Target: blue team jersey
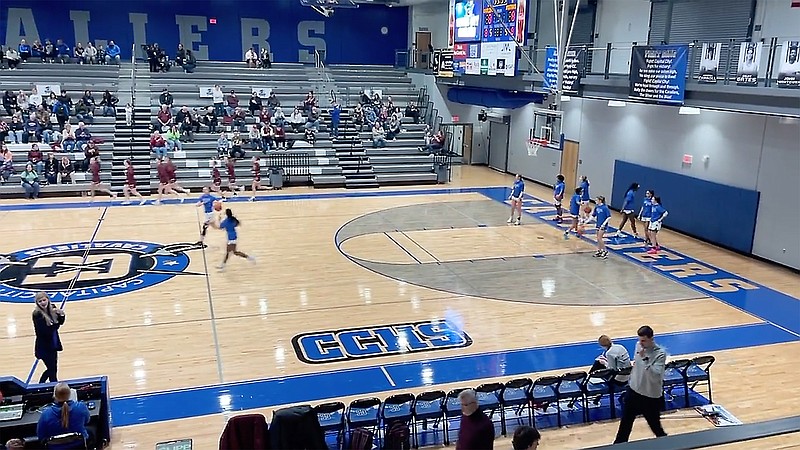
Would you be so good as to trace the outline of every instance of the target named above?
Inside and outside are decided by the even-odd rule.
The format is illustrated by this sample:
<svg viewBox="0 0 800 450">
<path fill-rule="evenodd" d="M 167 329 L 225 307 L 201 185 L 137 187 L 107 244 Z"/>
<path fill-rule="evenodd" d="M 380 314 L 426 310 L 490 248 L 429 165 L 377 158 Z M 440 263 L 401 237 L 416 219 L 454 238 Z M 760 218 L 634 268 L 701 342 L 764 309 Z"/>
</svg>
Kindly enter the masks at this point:
<svg viewBox="0 0 800 450">
<path fill-rule="evenodd" d="M 524 190 L 524 183 L 521 179 L 513 183 L 511 197 L 518 198 L 520 198 Z"/>
<path fill-rule="evenodd" d="M 554 190 L 554 198 L 561 196 L 563 197 L 565 186 L 564 182 L 559 182 L 555 185 Z"/>
<path fill-rule="evenodd" d="M 631 189 L 630 189 L 626 192 L 624 202 L 622 207 L 622 211 L 632 211 L 634 206 L 635 196 L 635 192 Z"/>
<path fill-rule="evenodd" d="M 610 210 L 607 205 L 603 204 L 598 204 L 595 208 L 592 215 L 596 218 L 596 225 L 598 229 L 606 225 L 611 216 Z"/>
<path fill-rule="evenodd" d="M 224 218 L 220 224 L 220 228 L 226 231 L 228 241 L 234 241 L 237 239 L 237 235 L 236 228 L 238 224 L 228 218 Z"/>
<path fill-rule="evenodd" d="M 213 213 L 213 204 L 218 198 L 208 193 L 203 193 L 199 199 L 199 202 L 201 202 L 205 213 Z"/>
<path fill-rule="evenodd" d="M 659 204 L 653 204 L 651 208 L 651 221 L 653 222 L 660 221 L 663 217 L 666 212 L 666 210 Z"/>
<path fill-rule="evenodd" d="M 650 218 L 652 214 L 652 202 L 651 198 L 648 198 L 646 196 L 643 202 L 641 213 L 641 217 L 644 218 Z"/>
<path fill-rule="evenodd" d="M 587 202 L 591 199 L 590 195 L 589 190 L 590 183 L 587 181 L 589 180 L 585 180 L 581 182 L 580 186 L 582 189 L 581 200 Z"/>
<path fill-rule="evenodd" d="M 581 197 L 579 194 L 575 194 L 571 197 L 569 211 L 570 209 L 570 214 L 575 216 L 579 215 L 581 199 Z"/>
</svg>

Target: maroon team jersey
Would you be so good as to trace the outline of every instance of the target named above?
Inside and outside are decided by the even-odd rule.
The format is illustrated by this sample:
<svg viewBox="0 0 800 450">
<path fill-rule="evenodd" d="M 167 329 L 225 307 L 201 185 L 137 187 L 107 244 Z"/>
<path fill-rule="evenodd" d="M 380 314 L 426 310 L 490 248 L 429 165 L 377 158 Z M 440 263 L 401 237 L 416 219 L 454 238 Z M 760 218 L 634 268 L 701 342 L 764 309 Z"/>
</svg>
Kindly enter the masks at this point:
<svg viewBox="0 0 800 450">
<path fill-rule="evenodd" d="M 221 185 L 221 177 L 219 169 L 215 166 L 212 170 L 212 178 L 213 184 L 217 186 Z"/>
<path fill-rule="evenodd" d="M 95 161 L 93 162 L 92 162 L 90 166 L 90 170 L 92 175 L 92 182 L 95 183 L 100 183 L 100 166 L 99 162 Z"/>
<path fill-rule="evenodd" d="M 168 179 L 170 183 L 174 183 L 176 180 L 176 167 L 170 160 L 170 162 L 166 164 L 166 170 L 168 177 Z"/>
<path fill-rule="evenodd" d="M 227 166 L 227 171 L 229 182 L 229 183 L 233 184 L 236 180 L 235 171 L 235 167 L 233 163 L 229 163 Z"/>
<path fill-rule="evenodd" d="M 157 166 L 158 177 L 161 184 L 169 184 L 169 178 L 167 169 L 167 165 L 163 163 L 162 163 Z"/>
<path fill-rule="evenodd" d="M 260 169 L 260 165 L 259 162 L 253 162 L 252 169 L 252 173 L 254 177 L 254 181 L 260 181 L 261 177 Z"/>
<path fill-rule="evenodd" d="M 126 168 L 126 184 L 131 188 L 135 188 L 136 186 L 136 182 L 134 173 L 134 169 L 131 165 Z"/>
</svg>

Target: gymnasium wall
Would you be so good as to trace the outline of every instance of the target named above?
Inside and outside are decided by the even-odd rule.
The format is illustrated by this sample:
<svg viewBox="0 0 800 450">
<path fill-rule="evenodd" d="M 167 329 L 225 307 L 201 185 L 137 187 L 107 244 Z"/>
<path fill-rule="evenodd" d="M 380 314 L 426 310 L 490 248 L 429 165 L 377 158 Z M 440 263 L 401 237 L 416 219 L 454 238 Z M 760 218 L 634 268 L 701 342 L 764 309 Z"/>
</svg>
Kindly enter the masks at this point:
<svg viewBox="0 0 800 450">
<path fill-rule="evenodd" d="M 432 44 L 436 48 L 443 48 L 447 47 L 448 41 L 448 14 L 449 0 L 432 0 L 432 1 L 415 5 L 410 7 L 409 36 L 408 47 L 411 47 L 415 38 L 415 32 L 420 31 L 430 31 Z"/>
<path fill-rule="evenodd" d="M 267 47 L 277 62 L 314 62 L 314 50 L 325 50 L 327 63 L 394 64 L 394 50 L 406 48 L 408 36 L 408 8 L 364 5 L 356 9 L 340 9 L 330 18 L 325 18 L 310 8 L 301 6 L 297 0 L 274 0 L 259 2 L 224 0 L 173 1 L 167 0 L 141 0 L 133 2 L 98 0 L 64 1 L 48 0 L 33 2 L 26 0 L 1 0 L 0 5 L 0 43 L 18 44 L 22 36 L 29 41 L 62 38 L 71 48 L 77 42 L 87 43 L 88 39 L 100 45 L 112 39 L 120 46 L 124 58 L 130 58 L 132 45 L 157 42 L 173 56 L 179 42 L 192 49 L 198 59 L 242 61 L 244 53 L 250 46 Z"/>
<path fill-rule="evenodd" d="M 757 0 L 756 7 L 754 24 L 755 28 L 761 27 L 760 31 L 754 29 L 753 36 L 753 41 L 763 38 L 768 39 L 774 37 L 800 39 L 800 8 L 796 7 L 791 7 L 791 1 Z"/>
<path fill-rule="evenodd" d="M 630 48 L 632 42 L 645 44 L 648 38 L 650 14 L 650 0 L 598 0 L 595 33 L 595 48 L 605 48 L 608 43 L 612 43 L 613 47 L 625 47 Z M 629 73 L 630 50 L 615 50 L 610 53 L 610 73 Z M 592 71 L 602 73 L 604 70 L 607 57 L 606 52 L 602 51 L 593 52 L 592 65 Z"/>
</svg>

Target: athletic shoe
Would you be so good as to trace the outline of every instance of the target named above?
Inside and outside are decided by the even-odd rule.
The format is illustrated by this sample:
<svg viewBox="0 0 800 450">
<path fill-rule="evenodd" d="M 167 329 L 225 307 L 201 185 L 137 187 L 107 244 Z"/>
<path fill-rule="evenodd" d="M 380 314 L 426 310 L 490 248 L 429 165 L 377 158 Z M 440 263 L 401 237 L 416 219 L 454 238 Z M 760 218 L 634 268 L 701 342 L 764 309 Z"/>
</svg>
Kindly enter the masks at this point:
<svg viewBox="0 0 800 450">
<path fill-rule="evenodd" d="M 658 253 L 658 249 L 656 247 L 652 247 L 646 252 L 649 254 L 656 254 Z"/>
<path fill-rule="evenodd" d="M 511 217 L 507 220 L 508 225 L 509 224 L 513 223 L 514 219 L 513 220 L 513 216 Z"/>
<path fill-rule="evenodd" d="M 563 238 L 564 240 L 568 240 L 569 238 L 569 233 L 568 231 L 563 234 Z"/>
<path fill-rule="evenodd" d="M 248 201 L 253 202 L 254 202 L 256 198 L 253 196 L 251 197 L 250 197 Z"/>
<path fill-rule="evenodd" d="M 126 200 L 126 201 L 121 202 L 121 205 L 130 205 L 131 203 L 131 202 Z"/>
<path fill-rule="evenodd" d="M 220 271 L 224 271 L 226 266 L 224 265 L 226 264 L 220 264 L 215 267 Z"/>
<path fill-rule="evenodd" d="M 516 225 L 518 226 L 521 225 L 521 219 L 518 218 L 516 221 Z"/>
<path fill-rule="evenodd" d="M 597 250 L 593 255 L 593 257 L 598 258 L 602 256 L 602 252 L 601 250 Z"/>
<path fill-rule="evenodd" d="M 599 256 L 603 259 L 607 259 L 608 255 L 608 252 L 607 251 L 603 251 L 601 255 Z"/>
<path fill-rule="evenodd" d="M 140 206 L 144 205 L 148 202 L 147 201 L 146 199 L 142 199 L 139 203 Z"/>
<path fill-rule="evenodd" d="M 247 260 L 253 264 L 256 264 L 257 262 L 256 258 L 254 256 L 250 255 L 251 256 L 248 256 Z"/>
</svg>

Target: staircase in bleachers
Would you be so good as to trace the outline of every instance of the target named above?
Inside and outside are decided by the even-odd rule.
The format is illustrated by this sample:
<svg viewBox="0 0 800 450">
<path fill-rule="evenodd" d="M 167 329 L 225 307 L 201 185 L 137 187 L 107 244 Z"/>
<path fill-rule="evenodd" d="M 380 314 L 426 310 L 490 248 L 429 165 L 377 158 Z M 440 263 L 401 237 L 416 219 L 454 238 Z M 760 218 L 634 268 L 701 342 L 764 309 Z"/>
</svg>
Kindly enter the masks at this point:
<svg viewBox="0 0 800 450">
<path fill-rule="evenodd" d="M 137 181 L 137 189 L 141 194 L 146 195 L 152 192 L 149 181 L 152 176 L 150 168 L 149 128 L 150 120 L 149 95 L 149 75 L 146 67 L 142 70 L 143 64 L 139 63 L 135 69 L 131 63 L 124 63 L 120 71 L 120 102 L 117 106 L 117 112 L 115 142 L 113 158 L 115 163 L 112 172 L 112 185 L 116 191 L 120 191 L 126 181 L 125 171 L 123 163 L 125 159 L 131 159 Z M 135 106 L 130 126 L 127 122 L 125 107 L 129 101 Z M 135 75 L 131 75 L 131 70 L 136 70 Z"/>
</svg>

